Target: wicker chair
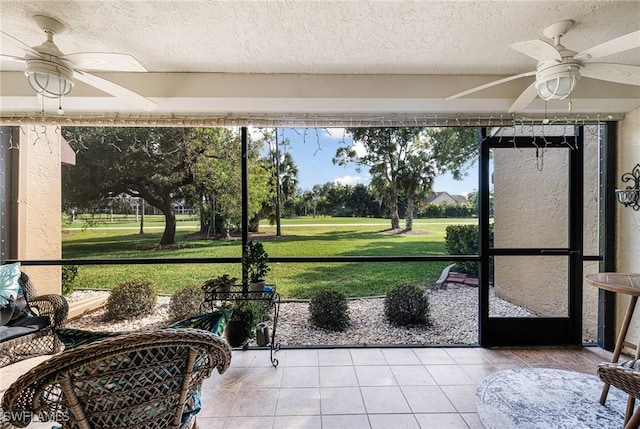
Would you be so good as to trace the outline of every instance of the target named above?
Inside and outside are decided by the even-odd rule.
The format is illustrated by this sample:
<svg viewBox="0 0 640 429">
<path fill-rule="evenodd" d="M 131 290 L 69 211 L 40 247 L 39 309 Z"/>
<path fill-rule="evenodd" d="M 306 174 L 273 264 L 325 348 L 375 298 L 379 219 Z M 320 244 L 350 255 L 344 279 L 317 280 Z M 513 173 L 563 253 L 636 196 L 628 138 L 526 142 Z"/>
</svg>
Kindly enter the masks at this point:
<svg viewBox="0 0 640 429">
<path fill-rule="evenodd" d="M 640 407 L 633 411 L 635 399 L 640 399 L 640 358 L 622 363 L 603 363 L 598 366 L 598 375 L 604 382 L 621 390 L 630 395 L 629 401 L 623 426 L 626 429 L 638 428 L 640 424 Z"/>
<path fill-rule="evenodd" d="M 66 300 L 63 296 L 51 294 L 38 296 L 37 291 L 34 284 L 27 274 L 21 273 L 20 279 L 24 287 L 27 302 L 29 307 L 40 316 L 50 317 L 50 322 L 48 327 L 14 338 L 0 342 L 0 368 L 24 359 L 45 354 L 54 354 L 62 351 L 63 346 L 55 335 L 55 330 L 64 327 L 68 313 L 68 305 Z"/>
<path fill-rule="evenodd" d="M 150 429 L 195 427 L 195 419 L 193 414 L 183 412 L 190 399 L 198 392 L 204 379 L 210 376 L 214 367 L 222 374 L 230 365 L 231 351 L 224 339 L 207 331 L 196 329 L 170 329 L 130 333 L 104 339 L 57 355 L 37 366 L 16 380 L 5 393 L 2 400 L 4 414 L 14 426 L 26 427 L 35 415 L 41 420 L 56 420 L 65 428 L 134 428 Z"/>
</svg>

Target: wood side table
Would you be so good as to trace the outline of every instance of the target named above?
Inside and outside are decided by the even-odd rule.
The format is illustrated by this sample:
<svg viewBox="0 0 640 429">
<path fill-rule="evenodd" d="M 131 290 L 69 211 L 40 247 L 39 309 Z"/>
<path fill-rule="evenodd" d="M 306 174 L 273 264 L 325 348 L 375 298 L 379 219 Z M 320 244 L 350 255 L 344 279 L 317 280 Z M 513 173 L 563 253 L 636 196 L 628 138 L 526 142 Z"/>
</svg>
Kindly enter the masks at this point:
<svg viewBox="0 0 640 429">
<path fill-rule="evenodd" d="M 619 357 L 638 298 L 640 295 L 640 273 L 596 273 L 585 275 L 585 281 L 590 284 L 604 290 L 622 294 L 630 295 L 630 299 L 616 343 L 611 362 L 614 363 L 618 362 Z M 625 423 L 633 410 L 635 399 L 629 395 Z M 610 385 L 605 382 L 600 399 L 600 403 L 604 405 L 607 397 Z M 640 337 L 636 347 L 635 359 L 640 358 Z"/>
</svg>

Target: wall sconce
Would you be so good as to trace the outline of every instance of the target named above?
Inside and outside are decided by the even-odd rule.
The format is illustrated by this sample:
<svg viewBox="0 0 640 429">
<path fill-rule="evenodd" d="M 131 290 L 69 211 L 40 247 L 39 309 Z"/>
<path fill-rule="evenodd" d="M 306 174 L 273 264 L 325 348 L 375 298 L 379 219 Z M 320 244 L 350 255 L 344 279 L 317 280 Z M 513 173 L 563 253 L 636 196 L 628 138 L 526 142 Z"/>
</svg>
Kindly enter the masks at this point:
<svg viewBox="0 0 640 429">
<path fill-rule="evenodd" d="M 621 180 L 624 182 L 630 182 L 633 184 L 623 189 L 616 189 L 617 200 L 626 207 L 631 207 L 636 211 L 640 210 L 640 164 L 637 164 L 632 171 L 633 172 L 623 174 Z"/>
</svg>

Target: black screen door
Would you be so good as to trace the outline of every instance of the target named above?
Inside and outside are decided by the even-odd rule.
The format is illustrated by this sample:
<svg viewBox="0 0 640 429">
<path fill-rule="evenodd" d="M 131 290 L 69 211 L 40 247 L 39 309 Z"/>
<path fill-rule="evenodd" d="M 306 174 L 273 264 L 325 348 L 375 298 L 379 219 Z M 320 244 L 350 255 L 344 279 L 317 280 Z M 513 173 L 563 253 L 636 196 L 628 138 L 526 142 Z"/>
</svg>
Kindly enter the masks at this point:
<svg viewBox="0 0 640 429">
<path fill-rule="evenodd" d="M 486 346 L 582 344 L 582 298 L 583 156 L 582 128 L 578 127 L 567 130 L 532 126 L 525 134 L 514 129 L 500 131 L 498 135 L 489 136 L 486 129 L 482 130 L 480 174 L 480 322 L 479 343 Z"/>
</svg>

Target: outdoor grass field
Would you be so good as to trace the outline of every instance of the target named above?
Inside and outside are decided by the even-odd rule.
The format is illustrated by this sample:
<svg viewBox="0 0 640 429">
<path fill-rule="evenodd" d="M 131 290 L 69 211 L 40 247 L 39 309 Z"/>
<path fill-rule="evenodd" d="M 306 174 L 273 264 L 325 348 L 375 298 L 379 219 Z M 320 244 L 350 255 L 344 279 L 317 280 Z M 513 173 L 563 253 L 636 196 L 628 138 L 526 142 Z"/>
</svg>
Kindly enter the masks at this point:
<svg viewBox="0 0 640 429">
<path fill-rule="evenodd" d="M 102 259 L 139 258 L 158 259 L 158 264 L 146 265 L 81 265 L 74 286 L 78 288 L 111 288 L 125 280 L 138 277 L 148 278 L 154 281 L 159 293 L 170 293 L 185 285 L 193 283 L 200 284 L 205 280 L 225 273 L 241 278 L 241 264 L 165 264 L 161 258 L 241 257 L 241 243 L 239 239 L 227 240 L 209 240 L 194 237 L 198 227 L 192 216 L 179 216 L 176 237 L 179 248 L 157 249 L 163 229 L 162 217 L 145 216 L 145 234 L 141 235 L 134 216 L 114 219 L 114 223 L 95 221 L 88 228 L 82 220 L 71 223 L 63 222 L 63 257 L 67 259 Z M 391 223 L 386 219 L 358 218 L 302 217 L 294 219 L 282 219 L 282 237 L 275 237 L 275 227 L 262 223 L 258 235 L 249 238 L 261 240 L 270 256 L 389 256 L 446 255 L 445 229 L 448 224 L 477 223 L 477 219 L 418 219 L 414 221 L 414 231 L 409 234 L 392 234 L 387 231 Z M 344 291 L 349 297 L 383 295 L 389 287 L 399 283 L 430 284 L 436 280 L 447 263 L 415 262 L 369 263 L 271 263 L 267 279 L 268 283 L 274 283 L 283 298 L 310 298 L 318 290 L 329 287 Z"/>
</svg>

